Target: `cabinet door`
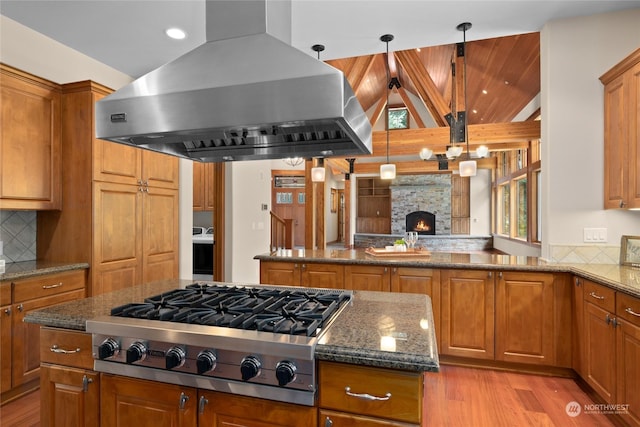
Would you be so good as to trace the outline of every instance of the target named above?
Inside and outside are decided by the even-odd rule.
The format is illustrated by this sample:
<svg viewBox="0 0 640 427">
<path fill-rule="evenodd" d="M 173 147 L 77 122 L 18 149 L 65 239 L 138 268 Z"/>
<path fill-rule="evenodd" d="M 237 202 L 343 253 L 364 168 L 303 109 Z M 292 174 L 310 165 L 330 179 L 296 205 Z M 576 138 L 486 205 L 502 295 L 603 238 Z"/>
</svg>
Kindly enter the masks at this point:
<svg viewBox="0 0 640 427">
<path fill-rule="evenodd" d="M 3 65 L 1 69 L 1 84 L 0 151 L 0 194 L 2 209 L 24 209 L 41 210 L 60 209 L 61 201 L 61 171 L 60 90 L 56 85 Z"/>
<path fill-rule="evenodd" d="M 98 426 L 100 413 L 99 400 L 99 375 L 94 372 L 71 368 L 65 368 L 53 365 L 43 365 L 41 369 L 40 387 L 41 399 L 41 427 L 65 427 L 69 426 L 88 427 Z"/>
<path fill-rule="evenodd" d="M 199 416 L 199 425 L 210 427 L 316 427 L 317 411 L 315 407 L 297 405 L 261 399 L 214 392 L 200 391 L 199 404 L 204 409 Z"/>
<path fill-rule="evenodd" d="M 301 285 L 307 287 L 333 288 L 338 289 L 344 289 L 344 266 L 340 265 L 332 264 L 306 263 L 301 265 Z"/>
<path fill-rule="evenodd" d="M 572 311 L 573 315 L 572 322 L 573 337 L 572 348 L 572 367 L 581 377 L 585 376 L 584 371 L 584 360 L 585 356 L 584 351 L 584 342 L 585 338 L 584 323 L 584 280 L 575 276 L 573 279 L 572 296 Z"/>
<path fill-rule="evenodd" d="M 604 154 L 604 168 L 605 172 L 604 181 L 604 208 L 623 208 L 623 203 L 627 203 L 626 197 L 627 189 L 627 164 L 629 123 L 627 123 L 626 100 L 625 94 L 624 75 L 622 75 L 605 86 L 604 95 L 604 141 L 605 145 Z"/>
<path fill-rule="evenodd" d="M 615 365 L 616 361 L 615 354 L 615 333 L 612 325 L 613 315 L 602 308 L 590 302 L 586 302 L 585 307 L 585 364 L 584 369 L 586 374 L 584 378 L 591 387 L 607 402 L 613 403 L 615 398 Z"/>
<path fill-rule="evenodd" d="M 538 273 L 501 272 L 498 276 L 496 296 L 496 360 L 515 362 L 551 365 L 555 364 L 554 351 L 554 278 L 552 274 Z"/>
<path fill-rule="evenodd" d="M 383 266 L 363 265 L 347 265 L 345 268 L 345 289 L 354 290 L 381 291 L 390 292 L 390 267 Z"/>
<path fill-rule="evenodd" d="M 142 172 L 141 177 L 144 184 L 150 187 L 161 187 L 165 188 L 178 189 L 179 183 L 179 169 L 177 157 L 151 151 L 147 150 L 142 150 Z"/>
<path fill-rule="evenodd" d="M 627 419 L 627 416 L 633 420 L 632 425 L 640 426 L 640 393 L 638 388 L 640 383 L 640 327 L 629 322 L 618 318 L 618 324 L 616 328 L 616 341 L 617 345 L 616 352 L 616 367 L 617 371 L 616 380 L 617 385 L 616 396 L 616 402 L 618 402 L 629 405 L 628 414 L 622 417 Z"/>
<path fill-rule="evenodd" d="M 214 163 L 207 163 L 193 162 L 193 211 L 212 211 L 214 208 L 214 193 L 215 185 L 214 181 L 215 177 L 214 167 Z"/>
<path fill-rule="evenodd" d="M 197 427 L 197 393 L 195 389 L 168 384 L 122 377 L 102 373 L 100 381 L 100 387 L 101 427 L 116 427 L 125 426 L 148 427 Z"/>
<path fill-rule="evenodd" d="M 390 420 L 367 417 L 356 415 L 320 409 L 318 427 L 415 427 L 419 425 L 390 421 Z"/>
<path fill-rule="evenodd" d="M 136 185 L 142 184 L 141 179 L 142 164 L 141 161 L 141 149 L 109 141 L 96 139 L 94 143 L 93 159 L 94 165 L 93 180 L 100 181 Z"/>
<path fill-rule="evenodd" d="M 12 359 L 11 354 L 12 348 L 11 344 L 12 330 L 12 306 L 8 305 L 0 307 L 0 379 L 0 393 L 3 393 L 11 389 L 11 365 Z"/>
<path fill-rule="evenodd" d="M 12 363 L 12 386 L 16 387 L 34 380 L 38 379 L 40 364 L 40 325 L 31 323 L 25 323 L 24 318 L 27 312 L 47 307 L 64 302 L 76 300 L 80 299 L 84 297 L 84 289 L 80 289 L 46 297 L 30 300 L 23 303 L 17 303 L 13 305 L 13 320 Z"/>
<path fill-rule="evenodd" d="M 146 282 L 164 279 L 178 278 L 179 232 L 178 190 L 174 190 L 154 187 L 147 187 L 143 193 L 143 207 L 144 217 L 142 222 L 144 230 L 142 243 L 143 253 L 142 281 Z"/>
<path fill-rule="evenodd" d="M 440 276 L 440 270 L 404 267 L 392 267 L 391 278 L 391 292 L 426 294 L 431 300 L 435 331 L 438 347 L 440 347 L 440 340 L 441 336 L 440 327 L 441 299 Z"/>
<path fill-rule="evenodd" d="M 640 64 L 638 64 L 629 72 L 628 79 L 629 93 L 628 116 L 630 132 L 629 155 L 629 176 L 628 180 L 629 184 L 628 193 L 628 208 L 640 208 L 640 107 L 640 68 Z"/>
<path fill-rule="evenodd" d="M 495 294 L 493 274 L 487 271 L 457 270 L 447 270 L 441 272 L 441 354 L 484 359 L 494 359 L 494 304 Z"/>
<path fill-rule="evenodd" d="M 281 285 L 288 286 L 300 286 L 300 264 L 288 262 L 278 262 L 260 261 L 260 283 L 263 284 Z"/>
<path fill-rule="evenodd" d="M 92 267 L 92 296 L 128 287 L 141 282 L 142 252 L 143 237 L 142 230 L 142 200 L 143 196 L 142 187 L 104 182 L 94 182 L 93 262 Z"/>
</svg>

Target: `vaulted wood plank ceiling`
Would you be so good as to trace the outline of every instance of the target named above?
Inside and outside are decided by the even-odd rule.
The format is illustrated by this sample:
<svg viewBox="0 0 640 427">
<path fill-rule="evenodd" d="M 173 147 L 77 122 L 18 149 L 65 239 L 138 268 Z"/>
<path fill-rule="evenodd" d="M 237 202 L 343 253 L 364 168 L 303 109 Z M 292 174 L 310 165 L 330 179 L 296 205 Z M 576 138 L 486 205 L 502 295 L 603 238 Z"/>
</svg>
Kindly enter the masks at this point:
<svg viewBox="0 0 640 427">
<path fill-rule="evenodd" d="M 486 142 L 492 150 L 522 148 L 528 140 L 539 138 L 539 123 L 510 123 L 540 93 L 540 33 L 529 33 L 513 36 L 467 42 L 466 60 L 467 78 L 467 110 L 469 129 L 469 141 L 474 147 Z M 401 87 L 392 89 L 411 113 L 411 120 L 418 129 L 390 132 L 390 156 L 414 156 L 401 159 L 410 168 L 410 162 L 419 161 L 418 152 L 423 147 L 429 147 L 438 152 L 444 151 L 448 142 L 448 125 L 442 117 L 451 111 L 453 87 L 452 64 L 455 60 L 456 44 L 393 52 L 393 41 L 389 46 L 390 54 L 388 60 L 390 76 L 398 78 Z M 366 112 L 370 112 L 372 124 L 384 117 L 387 86 L 386 53 L 327 61 L 331 65 L 343 71 Z M 368 159 L 362 156 L 357 163 L 373 162 L 375 157 L 384 156 L 386 152 L 386 136 L 384 131 L 376 131 L 374 135 L 374 152 Z M 412 103 L 422 103 L 420 110 L 430 112 L 429 117 L 418 117 L 418 108 Z M 347 162 L 333 162 L 334 167 Z M 402 106 L 391 101 L 391 107 Z M 376 170 L 374 166 L 367 165 L 368 169 Z"/>
</svg>

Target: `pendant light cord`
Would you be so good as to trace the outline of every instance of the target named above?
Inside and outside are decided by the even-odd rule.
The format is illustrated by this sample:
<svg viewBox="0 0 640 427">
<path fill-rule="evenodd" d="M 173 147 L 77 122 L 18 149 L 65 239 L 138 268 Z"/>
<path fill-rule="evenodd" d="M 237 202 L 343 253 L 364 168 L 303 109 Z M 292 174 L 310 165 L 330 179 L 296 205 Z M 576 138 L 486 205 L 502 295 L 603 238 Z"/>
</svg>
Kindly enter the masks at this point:
<svg viewBox="0 0 640 427">
<path fill-rule="evenodd" d="M 381 35 L 380 40 L 386 43 L 386 62 L 385 66 L 386 74 L 386 83 L 385 81 L 386 89 L 386 127 L 387 127 L 386 131 L 387 157 L 386 155 L 387 162 L 385 163 L 389 164 L 389 151 L 390 143 L 389 120 L 389 91 L 391 88 L 390 81 L 389 58 L 389 42 L 393 40 L 394 36 L 390 34 L 386 34 L 382 36 Z"/>
</svg>

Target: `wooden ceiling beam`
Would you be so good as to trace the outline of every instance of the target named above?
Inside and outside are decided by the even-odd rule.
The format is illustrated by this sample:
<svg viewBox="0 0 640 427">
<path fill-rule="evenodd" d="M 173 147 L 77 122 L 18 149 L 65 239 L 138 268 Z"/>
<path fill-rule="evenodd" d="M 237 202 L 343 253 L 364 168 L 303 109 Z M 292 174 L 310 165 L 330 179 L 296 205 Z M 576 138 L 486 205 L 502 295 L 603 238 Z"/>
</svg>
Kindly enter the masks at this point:
<svg viewBox="0 0 640 427">
<path fill-rule="evenodd" d="M 449 127 L 445 117 L 450 111 L 449 103 L 445 101 L 431 77 L 414 50 L 407 50 L 395 52 L 395 56 L 400 65 L 412 81 L 427 109 L 431 114 L 438 125 L 442 127 Z"/>
<path fill-rule="evenodd" d="M 512 148 L 521 148 L 516 144 L 540 139 L 540 121 L 527 121 L 525 122 L 517 122 L 490 124 L 469 125 L 469 138 L 470 148 L 480 145 L 487 145 L 492 150 L 500 145 L 500 149 L 507 149 L 505 144 L 510 143 L 516 145 Z M 394 156 L 415 154 L 425 147 L 433 148 L 435 152 L 443 152 L 450 143 L 449 127 L 440 127 L 438 128 L 430 128 L 395 130 L 389 132 L 390 145 L 390 155 Z M 386 156 L 386 131 L 376 131 L 372 133 L 373 143 L 373 152 L 370 156 Z"/>
<path fill-rule="evenodd" d="M 414 104 L 410 98 L 406 90 L 402 87 L 397 89 L 397 90 L 404 104 L 410 113 L 414 121 L 419 128 L 425 128 L 425 124 L 420 115 Z"/>
<path fill-rule="evenodd" d="M 427 173 L 436 172 L 440 172 L 447 173 L 447 171 L 439 171 L 439 165 L 438 161 L 423 161 L 420 160 L 416 161 L 396 162 L 396 172 L 398 175 Z M 356 161 L 354 168 L 354 174 L 363 175 L 379 174 L 380 165 L 384 162 L 360 162 Z M 480 169 L 495 169 L 497 166 L 497 160 L 494 156 L 489 158 L 477 159 L 477 167 Z M 458 162 L 449 161 L 448 164 L 448 171 L 458 170 Z"/>
</svg>

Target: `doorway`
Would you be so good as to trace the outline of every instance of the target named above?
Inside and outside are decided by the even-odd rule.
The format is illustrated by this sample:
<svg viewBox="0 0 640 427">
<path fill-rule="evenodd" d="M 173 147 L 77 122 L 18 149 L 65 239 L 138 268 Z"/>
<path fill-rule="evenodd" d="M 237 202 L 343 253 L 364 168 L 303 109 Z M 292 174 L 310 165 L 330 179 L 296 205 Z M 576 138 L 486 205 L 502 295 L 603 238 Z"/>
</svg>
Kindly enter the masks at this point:
<svg viewBox="0 0 640 427">
<path fill-rule="evenodd" d="M 283 219 L 293 219 L 293 243 L 294 247 L 304 247 L 305 243 L 305 204 L 306 200 L 304 171 L 288 170 L 272 170 L 271 203 L 273 213 Z"/>
</svg>

